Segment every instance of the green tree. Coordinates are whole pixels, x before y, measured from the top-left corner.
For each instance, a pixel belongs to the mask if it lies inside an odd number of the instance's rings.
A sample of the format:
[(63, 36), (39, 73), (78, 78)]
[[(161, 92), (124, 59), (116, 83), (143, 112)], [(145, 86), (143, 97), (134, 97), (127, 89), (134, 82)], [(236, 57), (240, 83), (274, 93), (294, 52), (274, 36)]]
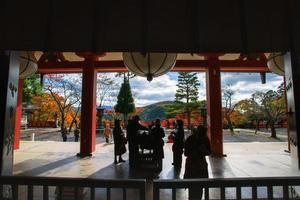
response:
[(265, 93), (261, 92), (257, 92), (254, 94), (260, 103), (261, 105), (261, 110), (263, 113), (265, 118), (270, 126), (271, 130), (271, 137), (276, 138), (276, 133), (275, 124), (282, 120), (285, 115), (285, 101), (284, 96), (280, 95), (277, 91), (270, 90)]
[(257, 134), (257, 132), (259, 129), (259, 122), (264, 119), (263, 113), (261, 107), (257, 101), (256, 98), (257, 98), (256, 95), (253, 94), (251, 98), (242, 100), (237, 103), (238, 104), (237, 109), (240, 112), (250, 121), (251, 121), (251, 124), (255, 123), (255, 134)]
[(175, 99), (177, 103), (169, 110), (173, 109), (173, 113), (178, 108), (182, 108), (183, 110), (187, 115), (188, 124), (188, 128), (191, 129), (191, 111), (199, 106), (197, 102), (199, 91), (198, 93), (198, 88), (200, 85), (199, 81), (197, 77), (197, 73), (185, 72), (179, 72), (178, 75), (178, 83), (177, 85), (178, 89), (176, 90)]
[(23, 102), (25, 102), (28, 104), (30, 104), (34, 96), (38, 96), (42, 95), (43, 91), (42, 92), (42, 87), (40, 81), (40, 76), (39, 74), (35, 74), (30, 76), (25, 79), (24, 78), (23, 93)]
[(117, 99), (117, 103), (115, 106), (115, 111), (119, 113), (123, 114), (123, 118), (126, 125), (128, 115), (133, 112), (135, 112), (135, 107), (134, 100), (132, 96), (131, 89), (129, 81), (130, 80), (125, 77), (124, 76), (124, 80), (121, 86)]

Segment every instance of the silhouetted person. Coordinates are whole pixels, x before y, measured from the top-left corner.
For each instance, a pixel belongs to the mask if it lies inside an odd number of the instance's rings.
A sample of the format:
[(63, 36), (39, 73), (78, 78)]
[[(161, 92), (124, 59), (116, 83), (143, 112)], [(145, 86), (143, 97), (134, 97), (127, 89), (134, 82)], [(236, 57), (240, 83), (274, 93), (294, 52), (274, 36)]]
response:
[(140, 124), (140, 119), (138, 115), (135, 116), (131, 119), (133, 120), (128, 120), (127, 131), (127, 137), (129, 145), (129, 164), (130, 168), (133, 168), (137, 167), (139, 159), (139, 155), (138, 138), (139, 130), (148, 130), (148, 129)]
[[(120, 122), (120, 120), (115, 120), (115, 123), (113, 131), (114, 147), (114, 163), (117, 164), (119, 162), (124, 162), (126, 161), (122, 159), (122, 153), (123, 155), (126, 151), (126, 147), (125, 144), (127, 143), (127, 139), (126, 139), (121, 127)], [(117, 162), (117, 156), (119, 156), (119, 160)]]
[(78, 142), (79, 140), (80, 130), (77, 128), (75, 128), (74, 133), (75, 142)]
[(63, 142), (66, 142), (67, 140), (67, 129), (65, 126), (62, 132), (62, 136)]
[(112, 135), (109, 123), (106, 123), (105, 126), (104, 130), (103, 135), (106, 141), (106, 143), (109, 143), (109, 139)]
[(159, 170), (161, 170), (162, 164), (162, 160), (164, 157), (164, 152), (163, 148), (164, 144), (163, 138), (165, 137), (164, 129), (161, 127), (161, 123), (160, 119), (156, 119), (155, 122), (155, 126), (152, 128), (151, 133), (152, 137), (153, 136), (154, 141), (153, 158), (154, 160), (158, 162), (159, 168)]
[(175, 168), (181, 168), (182, 164), (182, 157), (184, 145), (184, 128), (183, 126), (184, 124), (182, 120), (177, 120), (177, 128), (175, 132), (174, 133), (174, 142), (172, 147), (173, 155), (173, 164)]
[[(208, 172), (207, 163), (205, 157), (206, 155), (210, 155), (211, 151), (210, 142), (207, 136), (207, 129), (203, 126), (198, 126), (196, 130), (195, 128), (192, 135), (188, 137), (184, 145), (185, 149), (184, 153), (187, 158), (186, 159), (186, 164), (185, 169), (184, 178), (208, 178)], [(199, 189), (198, 187), (194, 188), (189, 188), (189, 199), (192, 200), (196, 199), (200, 199), (202, 198), (203, 188)]]

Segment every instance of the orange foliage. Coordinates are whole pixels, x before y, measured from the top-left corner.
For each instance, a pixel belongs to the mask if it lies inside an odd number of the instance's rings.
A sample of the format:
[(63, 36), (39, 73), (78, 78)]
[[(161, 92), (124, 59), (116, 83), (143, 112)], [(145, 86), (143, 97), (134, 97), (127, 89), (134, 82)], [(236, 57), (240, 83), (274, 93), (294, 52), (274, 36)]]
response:
[[(56, 102), (53, 98), (49, 93), (45, 93), (41, 96), (34, 96), (32, 102), (33, 105), (37, 107), (37, 108), (33, 113), (29, 115), (29, 119), (28, 120), (32, 122), (41, 121), (39, 122), (55, 121), (57, 117), (57, 119), (61, 119), (61, 113), (58, 106)], [(71, 108), (65, 110), (65, 126), (68, 127), (71, 125), (72, 121), (75, 116), (76, 112), (75, 108), (71, 107)], [(59, 101), (64, 101), (63, 97), (60, 96), (56, 94)], [(80, 115), (78, 114), (76, 118), (77, 122), (80, 122)]]
[(47, 93), (43, 94), (45, 95), (39, 96), (34, 96), (32, 99), (32, 104), (37, 107), (37, 108), (33, 113), (29, 115), (29, 121), (45, 121), (43, 122), (51, 121), (55, 121), (55, 118), (59, 112), (59, 109), (56, 103), (53, 99), (51, 95)]

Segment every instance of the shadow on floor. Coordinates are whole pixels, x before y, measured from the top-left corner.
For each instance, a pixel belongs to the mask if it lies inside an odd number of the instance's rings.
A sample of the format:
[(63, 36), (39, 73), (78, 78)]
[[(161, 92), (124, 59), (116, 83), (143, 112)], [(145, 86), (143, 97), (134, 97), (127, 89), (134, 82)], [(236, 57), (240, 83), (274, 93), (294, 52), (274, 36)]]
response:
[(20, 169), (24, 168), (22, 167), (27, 165), (27, 163), (32, 166), (34, 164), (31, 162), (35, 162), (37, 165), (41, 165), (41, 163), (48, 163), (46, 164), (33, 169), (22, 172), (17, 174), (17, 176), (37, 176), (41, 174), (52, 170), (57, 168), (61, 168), (63, 166), (79, 160), (80, 159), (76, 156), (72, 156), (70, 157), (64, 158), (64, 159), (56, 161), (49, 163), (48, 164), (49, 160), (43, 159), (39, 159), (29, 160), (19, 163), (13, 167), (17, 170)]

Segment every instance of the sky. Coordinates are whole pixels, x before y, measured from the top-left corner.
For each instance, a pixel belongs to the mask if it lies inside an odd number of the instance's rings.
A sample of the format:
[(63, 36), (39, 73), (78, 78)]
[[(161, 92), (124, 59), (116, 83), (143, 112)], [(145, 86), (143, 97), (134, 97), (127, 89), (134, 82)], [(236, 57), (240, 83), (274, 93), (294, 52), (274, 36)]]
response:
[[(173, 101), (175, 98), (177, 80), (178, 74), (174, 72), (170, 72), (162, 76), (155, 78), (150, 82), (147, 81), (145, 77), (136, 77), (130, 80), (131, 87), (132, 91), (135, 101), (136, 107), (140, 107), (148, 105), (154, 103), (162, 101)], [(222, 87), (228, 85), (236, 92), (233, 98), (235, 102), (252, 96), (250, 95), (257, 91), (261, 91), (264, 92), (272, 89), (276, 90), (279, 85), (283, 82), (283, 77), (273, 74), (267, 72), (267, 83), (261, 85), (260, 74), (256, 73), (221, 73), (221, 81)], [(199, 100), (206, 100), (206, 94), (205, 73), (198, 73), (198, 78), (200, 82), (199, 93)], [(113, 73), (108, 73), (107, 76), (112, 77), (120, 84), (122, 81), (122, 79), (116, 78)], [(114, 101), (110, 101), (110, 104), (114, 104)]]

